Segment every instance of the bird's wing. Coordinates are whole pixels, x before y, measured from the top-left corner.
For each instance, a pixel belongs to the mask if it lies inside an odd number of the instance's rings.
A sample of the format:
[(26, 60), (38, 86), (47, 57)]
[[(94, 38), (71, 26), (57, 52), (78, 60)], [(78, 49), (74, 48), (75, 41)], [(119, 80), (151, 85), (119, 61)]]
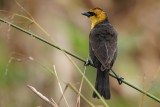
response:
[(116, 36), (117, 36), (115, 32), (114, 33), (111, 29), (99, 28), (95, 28), (97, 29), (93, 29), (91, 32), (90, 37), (90, 43), (91, 47), (90, 47), (94, 53), (95, 55), (102, 65), (104, 69), (110, 69), (110, 66), (113, 66), (109, 64), (111, 64), (112, 60), (114, 60), (114, 57), (117, 50), (116, 44), (117, 40)]

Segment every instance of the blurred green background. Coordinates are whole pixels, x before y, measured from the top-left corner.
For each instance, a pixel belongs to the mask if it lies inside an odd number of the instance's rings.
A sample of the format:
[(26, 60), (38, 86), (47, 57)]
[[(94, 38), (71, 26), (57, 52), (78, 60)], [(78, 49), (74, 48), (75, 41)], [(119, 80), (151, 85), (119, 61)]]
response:
[[(110, 22), (114, 26), (118, 33), (118, 46), (119, 50), (117, 59), (113, 69), (127, 81), (136, 86), (140, 87), (145, 90), (160, 98), (160, 42), (160, 19), (159, 21), (160, 13), (160, 1), (142, 0), (80, 0), (77, 1), (73, 0), (16, 0), (18, 1), (10, 0), (0, 0), (0, 17), (5, 19), (34, 33), (41, 36), (51, 42), (55, 41), (60, 47), (78, 55), (85, 59), (88, 57), (88, 37), (90, 30), (90, 21), (85, 17), (81, 15), (81, 13), (95, 7), (99, 7), (103, 9), (107, 12)], [(65, 82), (70, 83), (78, 88), (80, 84), (81, 77), (74, 66), (63, 53), (7, 25), (1, 22), (0, 23), (0, 107), (35, 107), (39, 106), (44, 107), (49, 106), (26, 87), (31, 84), (33, 86), (42, 93), (49, 98), (53, 98), (57, 103), (61, 95), (61, 93), (55, 76), (54, 76), (43, 67), (44, 66), (53, 70), (53, 65), (55, 65), (59, 78), (63, 79)], [(119, 85), (115, 79), (111, 78), (110, 79), (112, 99), (106, 102), (112, 107), (160, 107), (160, 104), (147, 97), (133, 89), (123, 84)], [(92, 90), (85, 81), (82, 88), (82, 94), (87, 98), (95, 105), (99, 107), (103, 107), (102, 103), (98, 100), (92, 98)], [(77, 94), (72, 90), (68, 88), (65, 95), (70, 107), (75, 107), (77, 98)], [(93, 85), (94, 85), (96, 73), (94, 68), (88, 67), (86, 71), (86, 75)], [(46, 35), (36, 24), (22, 17), (18, 17), (16, 14), (20, 14), (33, 19), (51, 36)], [(73, 58), (72, 58), (78, 65), (83, 72), (83, 63)], [(81, 107), (89, 107), (89, 105), (83, 100), (81, 100)], [(60, 107), (67, 107), (63, 99), (60, 104)], [(64, 90), (66, 84), (61, 81), (62, 86)]]

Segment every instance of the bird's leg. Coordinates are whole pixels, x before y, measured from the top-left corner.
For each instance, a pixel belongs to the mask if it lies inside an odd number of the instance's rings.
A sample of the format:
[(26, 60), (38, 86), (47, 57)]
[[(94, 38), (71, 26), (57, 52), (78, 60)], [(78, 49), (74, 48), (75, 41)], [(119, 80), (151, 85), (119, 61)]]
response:
[(122, 82), (124, 79), (125, 78), (121, 77), (118, 75), (111, 69), (112, 72), (115, 76), (119, 84), (121, 85), (123, 82)]
[(89, 58), (88, 58), (85, 63), (84, 66), (94, 65), (92, 60)]

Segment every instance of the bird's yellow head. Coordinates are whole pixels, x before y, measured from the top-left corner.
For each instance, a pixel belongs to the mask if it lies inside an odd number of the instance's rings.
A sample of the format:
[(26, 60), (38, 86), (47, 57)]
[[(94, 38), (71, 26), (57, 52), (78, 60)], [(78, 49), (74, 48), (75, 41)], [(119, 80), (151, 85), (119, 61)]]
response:
[(88, 17), (89, 17), (89, 18), (91, 21), (92, 22), (91, 29), (94, 28), (95, 25), (103, 21), (107, 18), (107, 14), (101, 9), (99, 8), (95, 8), (93, 9), (92, 9), (87, 12), (82, 13), (82, 15), (84, 15)]

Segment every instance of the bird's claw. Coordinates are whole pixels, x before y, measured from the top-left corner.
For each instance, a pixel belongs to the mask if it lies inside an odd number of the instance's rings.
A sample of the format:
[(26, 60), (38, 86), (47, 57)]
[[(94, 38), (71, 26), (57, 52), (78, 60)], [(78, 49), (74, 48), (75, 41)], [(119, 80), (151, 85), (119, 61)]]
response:
[(93, 64), (92, 60), (88, 59), (87, 60), (84, 64), (84, 66), (86, 66), (93, 65)]
[(123, 82), (124, 78), (119, 76), (118, 74), (116, 77), (116, 78), (119, 84), (121, 85)]
[(123, 83), (124, 78), (119, 76), (120, 75), (117, 75), (111, 68), (111, 70), (115, 76), (115, 77), (120, 85)]

